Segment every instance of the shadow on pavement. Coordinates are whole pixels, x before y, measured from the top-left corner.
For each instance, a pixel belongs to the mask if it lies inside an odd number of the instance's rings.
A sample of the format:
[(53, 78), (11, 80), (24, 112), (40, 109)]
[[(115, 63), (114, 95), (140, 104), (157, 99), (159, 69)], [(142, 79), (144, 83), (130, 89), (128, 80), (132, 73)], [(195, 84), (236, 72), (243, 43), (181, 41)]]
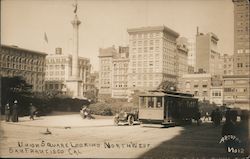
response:
[(163, 142), (158, 146), (145, 153), (138, 158), (158, 158), (156, 159), (163, 158), (185, 158), (183, 157), (192, 158), (210, 158), (227, 157), (227, 153), (225, 152), (224, 145), (219, 143), (221, 138), (221, 132), (222, 126), (215, 127), (210, 123), (203, 123), (202, 125), (198, 126), (194, 124), (190, 125), (183, 126), (184, 130), (181, 133), (181, 134), (167, 141)]

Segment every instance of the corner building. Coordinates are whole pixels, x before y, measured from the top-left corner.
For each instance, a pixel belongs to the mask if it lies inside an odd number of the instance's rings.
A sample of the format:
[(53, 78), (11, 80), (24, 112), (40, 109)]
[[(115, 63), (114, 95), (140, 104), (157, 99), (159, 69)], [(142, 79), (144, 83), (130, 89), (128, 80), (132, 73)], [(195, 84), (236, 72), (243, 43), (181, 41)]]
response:
[(46, 53), (30, 50), (18, 47), (17, 46), (1, 45), (0, 50), (0, 77), (9, 77), (20, 76), (24, 78), (26, 82), (32, 85), (32, 91), (36, 92), (40, 92), (44, 91), (45, 87), (45, 58), (47, 55)]
[(148, 27), (132, 28), (127, 30), (129, 37), (129, 58), (128, 81), (128, 87), (132, 94), (135, 90), (144, 91), (154, 89), (156, 89), (162, 81), (176, 81), (177, 77), (177, 61), (176, 40), (179, 36), (179, 34), (171, 29), (164, 26), (151, 26), (153, 27)]

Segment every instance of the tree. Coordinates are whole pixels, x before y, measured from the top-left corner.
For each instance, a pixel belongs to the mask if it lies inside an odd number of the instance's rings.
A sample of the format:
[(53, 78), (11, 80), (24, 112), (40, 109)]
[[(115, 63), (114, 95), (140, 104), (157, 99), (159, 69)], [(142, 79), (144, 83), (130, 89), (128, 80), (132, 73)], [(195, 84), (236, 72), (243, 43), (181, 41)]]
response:
[(172, 81), (162, 81), (157, 88), (158, 90), (171, 91), (176, 91), (177, 89), (177, 83)]
[(94, 88), (93, 89), (87, 90), (86, 95), (85, 94), (86, 98), (87, 98), (91, 100), (92, 102), (96, 102), (97, 100), (98, 89)]
[(1, 89), (2, 93), (1, 92), (2, 103), (3, 105), (7, 103), (7, 102), (11, 102), (15, 99), (19, 99), (22, 96), (27, 96), (31, 95), (32, 85), (28, 84), (23, 78), (19, 76), (14, 76), (16, 77), (2, 77), (1, 84), (2, 85)]

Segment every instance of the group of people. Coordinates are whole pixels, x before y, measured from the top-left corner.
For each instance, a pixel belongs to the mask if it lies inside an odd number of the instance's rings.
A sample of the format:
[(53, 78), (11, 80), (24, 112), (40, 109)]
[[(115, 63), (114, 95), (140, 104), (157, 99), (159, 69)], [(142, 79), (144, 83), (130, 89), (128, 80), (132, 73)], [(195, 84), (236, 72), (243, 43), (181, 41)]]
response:
[(220, 108), (216, 108), (216, 110), (213, 110), (211, 114), (211, 120), (214, 124), (215, 126), (219, 126), (221, 123), (223, 117), (222, 112), (218, 109)]
[[(7, 103), (5, 106), (5, 121), (7, 122), (11, 121), (14, 122), (18, 122), (19, 120), (18, 121), (19, 113), (19, 108), (18, 101), (16, 100), (14, 100), (13, 105), (10, 105), (10, 103)], [(30, 120), (34, 120), (34, 116), (36, 115), (37, 111), (36, 107), (31, 103), (30, 104)]]
[(11, 120), (13, 122), (18, 122), (18, 111), (19, 113), (18, 106), (18, 101), (16, 100), (14, 100), (13, 105), (10, 105), (10, 103), (7, 103), (5, 106), (5, 118), (6, 122), (9, 122)]
[(94, 119), (94, 118), (91, 114), (91, 112), (89, 108), (86, 107), (88, 106), (83, 106), (81, 110), (80, 109), (80, 114), (83, 119)]
[[(228, 109), (225, 114), (226, 121), (222, 127), (222, 134), (221, 132), (222, 137), (232, 136), (238, 139), (239, 140), (231, 139), (225, 140), (224, 145), (225, 143), (225, 148), (228, 153), (230, 153), (230, 151), (228, 151), (228, 148), (233, 148), (239, 150), (241, 151), (236, 153), (235, 154), (236, 155), (242, 154), (243, 155), (249, 153), (249, 141), (248, 137), (249, 133), (249, 128), (248, 130), (249, 122), (248, 124), (249, 113), (246, 111), (242, 111), (240, 117), (240, 121), (237, 122), (237, 118), (238, 114), (236, 110), (232, 110)], [(234, 153), (232, 153), (233, 156)]]

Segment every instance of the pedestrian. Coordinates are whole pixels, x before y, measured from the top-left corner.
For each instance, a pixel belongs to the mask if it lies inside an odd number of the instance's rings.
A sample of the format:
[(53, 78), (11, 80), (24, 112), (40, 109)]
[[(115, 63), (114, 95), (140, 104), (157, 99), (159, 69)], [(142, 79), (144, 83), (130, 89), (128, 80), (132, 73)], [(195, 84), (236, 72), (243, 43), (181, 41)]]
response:
[(215, 112), (214, 113), (214, 122), (215, 126), (219, 126), (221, 122), (222, 118), (222, 115), (219, 109), (220, 108), (216, 108)]
[(34, 120), (34, 115), (36, 111), (36, 107), (31, 103), (30, 104), (30, 120)]
[(236, 135), (239, 138), (241, 142), (240, 143), (240, 147), (238, 147), (242, 150), (244, 150), (244, 152), (241, 157), (246, 157), (249, 155), (250, 151), (250, 147), (249, 144), (250, 146), (249, 135), (249, 112), (245, 110), (243, 110), (241, 116), (241, 121), (237, 124)]
[(6, 122), (9, 122), (11, 114), (11, 108), (8, 102), (5, 106), (5, 118)]
[(194, 119), (196, 120), (198, 127), (201, 123), (201, 119), (200, 121), (201, 116), (201, 112), (199, 110), (195, 115)]
[(205, 113), (204, 122), (207, 118), (209, 122), (209, 113), (207, 112)]
[(12, 121), (14, 122), (18, 122), (18, 108), (19, 110), (18, 106), (18, 102), (16, 99), (14, 102), (12, 114)]
[(237, 131), (236, 123), (233, 121), (235, 121), (232, 117), (232, 115), (231, 117), (232, 112), (231, 110), (227, 110), (226, 113), (226, 119), (225, 123), (222, 127), (222, 134), (221, 132), (222, 138), (223, 138), (226, 140), (223, 140), (224, 145), (225, 149), (225, 150), (228, 154), (230, 157), (235, 157), (233, 153), (227, 149), (233, 148), (235, 149), (239, 148), (239, 142), (235, 140), (231, 139), (228, 139), (226, 138), (230, 138), (228, 137), (231, 136), (235, 138), (237, 138), (238, 137), (236, 133)]
[(213, 110), (211, 114), (211, 120), (214, 124), (215, 114), (215, 110)]

